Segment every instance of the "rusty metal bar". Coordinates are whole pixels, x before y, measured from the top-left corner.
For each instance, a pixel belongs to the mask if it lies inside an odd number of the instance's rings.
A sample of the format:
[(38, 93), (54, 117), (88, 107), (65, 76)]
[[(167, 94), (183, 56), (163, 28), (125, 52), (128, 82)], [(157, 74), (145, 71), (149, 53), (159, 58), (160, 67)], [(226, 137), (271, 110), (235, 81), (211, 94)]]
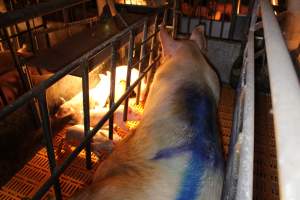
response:
[[(90, 116), (89, 97), (89, 67), (88, 58), (85, 58), (82, 63), (81, 68), (82, 66), (82, 85), (83, 103), (83, 107), (84, 125), (84, 135), (87, 136), (90, 130)], [(85, 149), (86, 153), (86, 167), (87, 169), (91, 169), (92, 168), (91, 153), (91, 144), (92, 143), (88, 142)]]
[(0, 16), (0, 28), (6, 27), (12, 25), (22, 22), (26, 21), (33, 18), (45, 15), (67, 8), (90, 1), (91, 0), (65, 0), (63, 1), (59, 0), (55, 0), (53, 1), (42, 3), (37, 4), (39, 5), (33, 5), (29, 7), (23, 8), (25, 9), (20, 9), (10, 12), (5, 13)]
[[(44, 136), (46, 143), (48, 159), (50, 170), (52, 175), (55, 169), (56, 165), (55, 154), (52, 141), (52, 132), (49, 117), (49, 113), (47, 105), (46, 95), (45, 92), (42, 92), (38, 97), (38, 102), (40, 110), (42, 117), (42, 125)], [(62, 198), (60, 185), (59, 180), (60, 179), (56, 178), (54, 180), (54, 187), (56, 199), (60, 199)]]
[[(110, 109), (114, 106), (115, 98), (115, 84), (116, 72), (117, 54), (116, 45), (116, 41), (113, 41), (111, 45), (111, 65), (110, 70), (111, 74), (110, 81), (110, 92), (109, 105)], [(112, 140), (113, 140), (113, 131), (114, 115), (111, 115), (109, 119), (109, 139)]]
[[(147, 23), (149, 22), (145, 21), (143, 27), (143, 36), (141, 48), (140, 60), (141, 62), (139, 64), (139, 73), (140, 75), (142, 71), (145, 63), (145, 59), (146, 49), (147, 44), (145, 42), (147, 39), (147, 37), (148, 28)], [(138, 84), (138, 85), (136, 97), (136, 103), (138, 106), (140, 99), (141, 87), (141, 83)]]
[[(133, 56), (134, 40), (135, 36), (133, 31), (130, 31), (129, 45), (128, 54), (128, 66), (127, 70), (126, 85), (126, 89), (127, 91), (130, 85), (131, 77), (131, 72), (133, 60)], [(125, 121), (127, 120), (128, 110), (128, 103), (129, 99), (127, 97), (124, 104), (123, 120)]]

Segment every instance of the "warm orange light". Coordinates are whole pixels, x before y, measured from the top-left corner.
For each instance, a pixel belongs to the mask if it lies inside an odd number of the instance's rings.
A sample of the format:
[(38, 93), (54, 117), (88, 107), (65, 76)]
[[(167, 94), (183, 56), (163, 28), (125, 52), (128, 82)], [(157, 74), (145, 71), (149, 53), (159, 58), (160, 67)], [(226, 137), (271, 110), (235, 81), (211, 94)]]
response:
[(271, 0), (271, 4), (274, 6), (278, 6), (278, 0)]
[(239, 14), (240, 13), (241, 1), (242, 0), (238, 0), (237, 9), (237, 14)]

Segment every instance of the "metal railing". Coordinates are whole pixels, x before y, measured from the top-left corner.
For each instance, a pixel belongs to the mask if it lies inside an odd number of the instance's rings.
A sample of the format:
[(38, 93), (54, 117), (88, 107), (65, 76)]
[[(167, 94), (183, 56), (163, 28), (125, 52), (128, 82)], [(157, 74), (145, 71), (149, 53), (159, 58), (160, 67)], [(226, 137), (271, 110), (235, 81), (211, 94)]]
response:
[(246, 200), (252, 200), (253, 192), (253, 173), (254, 151), (254, 89), (255, 91), (254, 82), (254, 35), (256, 19), (257, 5), (257, 0), (254, 5), (251, 20), (246, 47), (244, 51), (243, 64), (239, 85), (237, 91), (236, 101), (233, 124), (230, 142), (225, 181), (222, 199), (231, 200), (231, 199)]
[[(46, 142), (47, 151), (51, 174), (51, 176), (37, 192), (32, 199), (41, 199), (43, 195), (47, 192), (52, 185), (54, 185), (55, 194), (57, 199), (61, 199), (61, 192), (59, 180), (59, 177), (69, 165), (85, 147), (86, 153), (86, 161), (87, 168), (91, 168), (91, 155), (90, 142), (93, 137), (108, 119), (109, 121), (109, 139), (113, 139), (113, 113), (125, 100), (124, 111), (124, 119), (127, 119), (128, 103), (128, 99), (135, 87), (139, 85), (141, 80), (147, 75), (147, 89), (149, 86), (153, 69), (158, 63), (160, 59), (160, 55), (156, 53), (159, 45), (156, 42), (159, 30), (158, 25), (160, 20), (160, 15), (156, 15), (154, 22), (154, 30), (151, 35), (147, 35), (150, 24), (150, 17), (144, 17), (96, 47), (87, 52), (83, 55), (79, 57), (49, 78), (27, 92), (13, 103), (8, 106), (4, 107), (0, 114), (0, 120), (32, 100), (37, 98), (42, 120), (42, 126), (44, 135)], [(82, 71), (83, 108), (84, 118), (84, 129), (85, 137), (81, 144), (65, 159), (63, 163), (59, 166), (56, 165), (55, 155), (52, 142), (52, 132), (50, 124), (48, 108), (47, 107), (46, 90), (62, 78), (80, 67)], [(106, 48), (111, 48), (111, 65), (110, 69), (111, 73), (110, 104), (110, 109), (96, 125), (93, 129), (90, 129), (89, 108), (89, 83), (88, 78), (89, 60), (99, 53), (100, 53)], [(128, 34), (130, 35), (129, 44), (128, 63), (128, 67), (126, 83), (126, 91), (117, 102), (114, 102), (114, 90), (116, 61), (117, 41)], [(141, 26), (143, 26), (143, 37), (141, 43), (141, 55), (139, 61), (133, 64), (133, 53), (136, 31)], [(139, 77), (131, 86), (130, 83), (131, 69), (139, 65)], [(146, 43), (151, 40), (151, 49), (147, 52), (145, 51)], [(137, 99), (139, 99), (140, 92), (138, 92)], [(144, 62), (149, 59), (148, 63)]]
[[(180, 28), (178, 33), (184, 35), (189, 35), (194, 27), (198, 25), (205, 25), (206, 29), (206, 33), (208, 37), (218, 38), (222, 39), (241, 40), (247, 40), (246, 34), (248, 29), (248, 24), (250, 20), (251, 16), (251, 12), (254, 0), (249, 1), (247, 6), (248, 14), (244, 14), (242, 18), (238, 13), (241, 6), (241, 1), (224, 1), (223, 3), (219, 3), (216, 1), (206, 1), (206, 5), (202, 2), (192, 6), (196, 2), (188, 1), (193, 4), (185, 4), (186, 5), (190, 5), (193, 10), (193, 16), (187, 14), (182, 10), (180, 10), (180, 6), (185, 5), (177, 5), (176, 10), (174, 14), (178, 19)], [(242, 29), (237, 31), (236, 28), (241, 25), (244, 25)], [(243, 32), (238, 34), (238, 37), (236, 32)], [(244, 23), (240, 23), (242, 19)], [(180, 2), (175, 0), (178, 4)], [(217, 13), (219, 15), (216, 17)]]
[[(277, 160), (279, 177), (280, 199), (300, 199), (300, 156), (298, 152), (300, 141), (300, 84), (294, 68), (277, 20), (273, 11), (271, 4), (268, 0), (258, 0), (255, 4), (250, 27), (246, 49), (245, 48), (243, 71), (241, 75), (240, 85), (238, 92), (234, 117), (234, 122), (230, 146), (226, 181), (223, 195), (223, 199), (236, 199), (243, 200), (252, 199), (253, 193), (253, 177), (254, 123), (254, 59), (257, 55), (254, 54), (254, 32), (259, 29), (263, 28), (270, 81), (271, 94), (273, 111), (276, 140)], [(262, 21), (255, 24), (257, 11), (261, 7)], [(256, 53), (261, 55), (261, 52)]]
[[(65, 26), (57, 28), (47, 28), (47, 24), (43, 16), (60, 11), (64, 11), (68, 8), (70, 8), (87, 2), (91, 0), (69, 0), (65, 1), (57, 0), (55, 1), (40, 3), (23, 8), (14, 10), (14, 6), (12, 4), (9, 11), (0, 15), (0, 42), (5, 43), (9, 50), (12, 58), (13, 63), (19, 75), (22, 85), (21, 85), (23, 90), (22, 92), (30, 89), (30, 83), (28, 83), (28, 75), (24, 69), (23, 71), (22, 64), (20, 58), (17, 53), (17, 48), (21, 48), (20, 41), (20, 37), (28, 33), (30, 48), (33, 54), (35, 54), (39, 43), (36, 42), (36, 36), (41, 33), (45, 35), (45, 41), (48, 48), (51, 46), (50, 41), (48, 33), (72, 26), (76, 25), (79, 23), (89, 23), (96, 20), (93, 18), (82, 20), (76, 23), (75, 22), (67, 23)], [(30, 24), (30, 21), (37, 17), (41, 17), (41, 24), (37, 25), (34, 23)], [(4, 105), (8, 105), (7, 100), (4, 94), (0, 96)], [(25, 22), (25, 30), (19, 30), (18, 24)], [(14, 27), (17, 33), (9, 33), (8, 28), (10, 27)], [(17, 39), (17, 46), (10, 40)], [(36, 69), (41, 73), (39, 68)]]
[(265, 43), (268, 63), (268, 67), (270, 83), (274, 122), (276, 144), (280, 194), (281, 199), (288, 200), (293, 200), (300, 199), (300, 156), (299, 152), (300, 136), (300, 88), (299, 81), (294, 68), (286, 45), (281, 32), (279, 25), (269, 1), (265, 0), (260, 0), (260, 5), (261, 9)]

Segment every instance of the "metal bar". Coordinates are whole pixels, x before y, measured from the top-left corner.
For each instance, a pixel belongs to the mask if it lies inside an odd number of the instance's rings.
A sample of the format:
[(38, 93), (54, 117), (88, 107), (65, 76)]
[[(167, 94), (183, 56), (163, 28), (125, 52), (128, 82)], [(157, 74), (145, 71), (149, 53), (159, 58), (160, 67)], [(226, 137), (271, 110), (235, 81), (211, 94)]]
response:
[[(42, 119), (42, 125), (44, 136), (46, 143), (48, 159), (50, 169), (51, 173), (52, 174), (55, 169), (56, 165), (55, 154), (52, 142), (52, 132), (50, 124), (49, 115), (46, 98), (46, 96), (45, 92), (43, 92), (39, 95), (38, 100), (38, 102), (41, 113)], [(54, 186), (55, 194), (57, 199), (61, 199), (61, 191), (58, 177), (53, 180), (54, 182)]]
[(243, 118), (243, 123), (241, 135), (242, 137), (242, 141), (240, 153), (240, 160), (238, 181), (236, 199), (241, 200), (253, 200), (253, 182), (254, 144), (254, 111), (255, 107), (254, 102), (255, 96), (254, 92), (255, 88), (254, 77), (254, 60), (255, 62), (254, 53), (254, 35), (256, 19), (256, 15), (258, 7), (258, 1), (255, 2), (253, 9), (250, 27), (250, 30), (248, 34), (248, 39), (246, 53), (244, 56), (245, 74), (246, 72), (245, 81), (245, 85), (242, 86), (244, 89), (245, 94)]
[(261, 0), (260, 2), (262, 14), (262, 18), (264, 29), (265, 43), (267, 55), (270, 83), (274, 120), (275, 132), (277, 151), (277, 158), (279, 178), (280, 194), (280, 199), (300, 199), (300, 158), (299, 149), (300, 139), (299, 135), (300, 125), (300, 85), (287, 48), (278, 23), (274, 15), (273, 10), (270, 4), (267, 0)]
[[(46, 44), (49, 49), (51, 47), (49, 34), (47, 32), (45, 35)], [(44, 16), (40, 17), (42, 18), (42, 25), (44, 29), (47, 29), (47, 22)]]
[(69, 155), (59, 167), (54, 170), (51, 176), (42, 186), (37, 192), (32, 199), (35, 200), (39, 200), (49, 189), (52, 185), (55, 180), (59, 177), (68, 166), (76, 157), (83, 149), (92, 138), (106, 122), (114, 112), (129, 95), (150, 69), (155, 66), (156, 63), (160, 60), (160, 56), (158, 56), (155, 60), (152, 65), (145, 69), (139, 77), (127, 90), (122, 96), (110, 109), (103, 117), (94, 128), (94, 129), (89, 132), (89, 133), (83, 140), (78, 147), (76, 147), (74, 151)]
[[(148, 66), (150, 66), (153, 62), (155, 50), (156, 46), (155, 43), (157, 39), (158, 27), (159, 19), (158, 14), (155, 19), (154, 28), (154, 34), (155, 34), (153, 38), (152, 37), (151, 45), (149, 61)], [(154, 66), (149, 72), (147, 76), (145, 94), (144, 98), (147, 97), (150, 89), (150, 85), (152, 80), (152, 78), (154, 74)]]
[[(87, 58), (85, 59), (84, 59), (81, 66), (82, 68), (82, 82), (83, 106), (84, 124), (84, 132), (85, 136), (87, 136), (90, 130), (90, 117), (89, 98), (89, 69), (88, 58)], [(91, 155), (91, 146), (90, 142), (88, 142), (85, 149), (86, 153), (86, 167), (87, 169), (91, 169), (92, 168)]]
[(250, 31), (248, 38), (248, 46), (246, 62), (246, 85), (242, 87), (244, 87), (245, 94), (243, 118), (243, 128), (241, 133), (242, 137), (242, 142), (240, 154), (240, 160), (238, 181), (237, 190), (237, 198), (235, 199), (242, 200), (252, 200), (253, 178), (253, 173), (254, 151), (254, 31)]
[(237, 5), (238, 1), (236, 0), (232, 0), (232, 8), (233, 8), (232, 10), (231, 21), (229, 33), (229, 39), (233, 39), (235, 28), (236, 24), (237, 12)]
[(30, 31), (31, 27), (29, 21), (24, 22), (26, 23), (26, 26), (27, 32), (29, 36), (30, 42), (31, 50), (35, 55), (36, 50), (35, 52), (35, 48), (33, 36), (31, 30)]
[(173, 6), (173, 24), (172, 22), (173, 30), (172, 35), (173, 39), (176, 39), (177, 37), (177, 27), (178, 23), (177, 25), (178, 19), (177, 10), (178, 6), (177, 3), (178, 5), (178, 0), (173, 0), (174, 5)]
[[(28, 32), (27, 30), (23, 31), (19, 31), (17, 34), (13, 34), (8, 37), (10, 38), (18, 37)], [(39, 28), (43, 27), (42, 23), (41, 25), (39, 25), (34, 28), (30, 28), (30, 31), (32, 31)], [(0, 42), (6, 41), (6, 39), (4, 38), (0, 38)]]
[(168, 10), (167, 7), (164, 11), (163, 19), (162, 23), (163, 25), (167, 25), (168, 14)]
[(223, 10), (221, 22), (221, 29), (219, 37), (222, 38), (223, 36), (224, 26), (225, 20), (226, 10), (227, 2), (225, 2), (223, 8)]
[(1, 111), (0, 114), (0, 120), (6, 116), (8, 114), (16, 110), (22, 106), (31, 99), (38, 96), (41, 92), (45, 90), (51, 86), (66, 75), (74, 70), (79, 66), (81, 62), (83, 57), (90, 57), (103, 49), (111, 44), (112, 41), (115, 40), (120, 37), (127, 33), (129, 30), (133, 29), (138, 26), (146, 20), (146, 16), (135, 23), (131, 25), (127, 28), (121, 31), (109, 39), (89, 51), (76, 59), (57, 72), (52, 76), (48, 79), (42, 82), (31, 90), (27, 92), (21, 97), (16, 100), (9, 106), (4, 107)]
[(23, 72), (19, 62), (18, 58), (14, 49), (11, 44), (8, 33), (6, 29), (7, 28), (3, 28), (2, 30), (4, 35), (4, 37), (6, 41), (12, 56), (13, 61), (16, 68), (20, 77), (23, 88), (25, 91), (27, 88), (27, 84), (26, 79)]
[[(144, 21), (143, 30), (143, 40), (142, 38), (143, 45), (142, 43), (141, 47), (140, 61), (142, 61), (139, 64), (139, 75), (143, 69), (145, 62), (146, 47), (146, 43), (143, 42), (147, 40), (148, 25), (147, 27), (147, 25), (148, 21)], [(138, 85), (136, 97), (136, 103), (138, 106), (140, 99), (141, 87), (141, 83), (138, 84)]]
[[(116, 45), (115, 41), (113, 41), (111, 46), (112, 50), (111, 55), (111, 66), (110, 70), (111, 74), (110, 85), (110, 94), (109, 105), (110, 109), (114, 106), (115, 92), (115, 86), (116, 70), (117, 54)], [(109, 139), (112, 140), (113, 140), (113, 131), (114, 115), (111, 115), (109, 121)]]
[(0, 87), (0, 96), (2, 100), (4, 106), (5, 104), (5, 106), (8, 105), (8, 102), (4, 93), (2, 87)]
[(63, 9), (66, 8), (72, 7), (79, 4), (90, 1), (91, 0), (65, 0), (63, 1), (59, 0), (55, 0), (49, 2), (41, 3), (13, 11), (5, 13), (1, 15), (0, 16), (0, 28), (6, 27), (12, 25), (29, 20), (30, 19), (40, 16), (46, 15)]
[[(131, 79), (131, 71), (133, 60), (133, 56), (134, 40), (134, 33), (132, 30), (130, 33), (129, 43), (128, 56), (128, 66), (127, 70), (126, 85), (126, 91), (129, 88)], [(126, 98), (124, 106), (123, 119), (125, 121), (127, 120), (128, 108), (128, 103), (129, 99), (127, 98)]]

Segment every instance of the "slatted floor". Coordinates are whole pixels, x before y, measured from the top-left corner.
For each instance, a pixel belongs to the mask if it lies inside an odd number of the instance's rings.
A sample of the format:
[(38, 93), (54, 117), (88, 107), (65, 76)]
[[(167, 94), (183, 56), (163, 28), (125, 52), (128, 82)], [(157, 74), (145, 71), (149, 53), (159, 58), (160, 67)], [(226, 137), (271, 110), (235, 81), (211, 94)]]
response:
[[(50, 175), (47, 158), (46, 149), (42, 148), (12, 179), (0, 189), (0, 199), (11, 200), (20, 199), (26, 197), (32, 197), (39, 188), (47, 179)], [(94, 174), (95, 169), (101, 160), (94, 155), (92, 157), (94, 168), (90, 171), (85, 169), (85, 162), (84, 153), (81, 153), (63, 174), (60, 178), (60, 181), (62, 189), (63, 198), (67, 199), (75, 193), (79, 189), (91, 183), (93, 172)], [(224, 145), (224, 153), (227, 155), (230, 133), (232, 124), (232, 116), (234, 105), (234, 91), (226, 85), (222, 90), (221, 99), (219, 107), (219, 118), (221, 129), (222, 138)], [(53, 140), (54, 146), (56, 150), (63, 136), (64, 132), (60, 132)], [(46, 200), (49, 196), (53, 196), (53, 189), (52, 189), (42, 198)], [(59, 163), (62, 161), (57, 157)], [(130, 125), (134, 127), (134, 123)], [(62, 158), (66, 156), (63, 154)]]
[(279, 186), (278, 179), (277, 162), (276, 145), (274, 132), (273, 115), (271, 111), (271, 100), (270, 96), (262, 95), (256, 95), (255, 120), (255, 140), (254, 171), (254, 184), (253, 188), (254, 192), (253, 199), (256, 200), (279, 200)]

